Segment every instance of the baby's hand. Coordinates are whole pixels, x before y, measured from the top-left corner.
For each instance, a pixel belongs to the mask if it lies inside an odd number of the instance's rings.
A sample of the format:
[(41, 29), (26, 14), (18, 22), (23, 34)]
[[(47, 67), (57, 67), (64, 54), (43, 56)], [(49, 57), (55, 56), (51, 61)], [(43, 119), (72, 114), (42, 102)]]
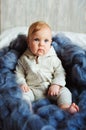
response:
[(52, 85), (49, 87), (48, 94), (49, 96), (53, 96), (58, 95), (60, 88), (60, 86), (58, 85)]
[(28, 85), (24, 84), (19, 87), (21, 88), (23, 92), (28, 92), (30, 89)]

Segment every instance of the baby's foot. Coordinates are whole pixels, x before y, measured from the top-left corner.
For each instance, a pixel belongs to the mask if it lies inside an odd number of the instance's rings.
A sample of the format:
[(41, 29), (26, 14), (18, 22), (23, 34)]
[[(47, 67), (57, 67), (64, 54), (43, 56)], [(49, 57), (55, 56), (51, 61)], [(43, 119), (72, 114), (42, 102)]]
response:
[(73, 102), (69, 108), (68, 109), (68, 113), (69, 111), (72, 115), (73, 114), (77, 112), (79, 112), (79, 107), (74, 103)]

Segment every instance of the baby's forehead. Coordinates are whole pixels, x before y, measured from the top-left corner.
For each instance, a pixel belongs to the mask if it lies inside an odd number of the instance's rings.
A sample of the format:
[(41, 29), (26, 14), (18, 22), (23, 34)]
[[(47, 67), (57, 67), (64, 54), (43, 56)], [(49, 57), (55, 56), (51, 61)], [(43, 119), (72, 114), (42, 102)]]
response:
[[(46, 25), (44, 25), (40, 27), (36, 27), (36, 26), (29, 31), (28, 38), (38, 36), (42, 37), (42, 36), (45, 37), (46, 35), (47, 39), (49, 36), (49, 40), (52, 36), (52, 33), (51, 28)], [(44, 35), (45, 36), (43, 36), (43, 35)]]
[(32, 35), (38, 35), (43, 36), (44, 34), (47, 38), (47, 36), (51, 36), (52, 34), (51, 30), (48, 28), (41, 28), (41, 29), (33, 33)]
[(30, 34), (32, 32), (33, 33), (40, 30), (44, 28), (49, 29), (51, 29), (49, 25), (44, 23), (40, 23), (36, 24), (32, 24), (34, 25), (30, 26), (29, 31)]

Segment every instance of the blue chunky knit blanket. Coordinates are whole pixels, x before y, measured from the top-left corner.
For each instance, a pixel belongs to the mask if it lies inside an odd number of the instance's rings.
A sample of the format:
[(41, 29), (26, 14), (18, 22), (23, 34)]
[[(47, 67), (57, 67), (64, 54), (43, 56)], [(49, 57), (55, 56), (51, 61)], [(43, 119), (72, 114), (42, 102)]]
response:
[(54, 47), (58, 56), (61, 60), (64, 68), (66, 72), (66, 86), (69, 88), (73, 95), (73, 101), (77, 103), (80, 107), (80, 111), (77, 113), (73, 115), (65, 111), (63, 111), (59, 108), (58, 108), (56, 104), (51, 101), (47, 99), (43, 99), (36, 101), (32, 103), (32, 111), (30, 110), (30, 106), (23, 100), (22, 99), (22, 93), (16, 82), (15, 77), (15, 68), (18, 59), (25, 50), (27, 46), (26, 41), (26, 36), (24, 35), (18, 35), (17, 39), (12, 40), (9, 46), (4, 48), (0, 50), (0, 130), (58, 130), (85, 130), (86, 128), (86, 51), (81, 48), (78, 46), (74, 45), (72, 41), (69, 38), (62, 34), (57, 34), (59, 35), (56, 35), (52, 38), (53, 40), (52, 44)]

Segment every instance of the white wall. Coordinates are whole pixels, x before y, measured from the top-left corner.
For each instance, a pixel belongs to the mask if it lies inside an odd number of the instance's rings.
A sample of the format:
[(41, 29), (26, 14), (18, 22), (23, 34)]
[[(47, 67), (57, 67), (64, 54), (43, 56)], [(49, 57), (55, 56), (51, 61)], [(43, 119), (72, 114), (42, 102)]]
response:
[(5, 29), (12, 28), (18, 26), (28, 26), (33, 22), (39, 20), (43, 20), (47, 22), (51, 26), (52, 30), (57, 31), (66, 31), (81, 32), (86, 33), (86, 0), (1, 0), (1, 16), (0, 23), (1, 21), (1, 26), (0, 28), (1, 32), (5, 30)]
[(1, 32), (1, 0), (0, 1), (0, 34)]

